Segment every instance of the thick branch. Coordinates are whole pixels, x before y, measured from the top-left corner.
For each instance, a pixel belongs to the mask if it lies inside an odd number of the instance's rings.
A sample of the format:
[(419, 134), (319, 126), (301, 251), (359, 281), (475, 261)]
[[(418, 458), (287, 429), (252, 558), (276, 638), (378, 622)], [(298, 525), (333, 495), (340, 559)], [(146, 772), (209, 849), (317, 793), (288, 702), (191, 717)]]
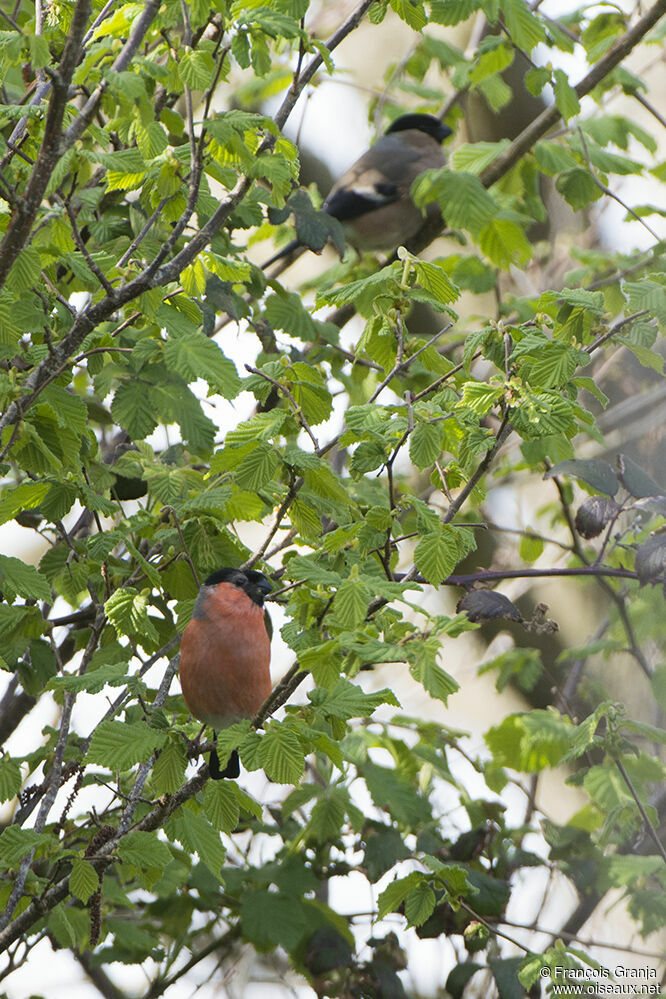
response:
[[(666, 12), (666, 0), (658, 0), (593, 67), (590, 71), (574, 88), (579, 98), (589, 94), (632, 50), (661, 18)], [(485, 187), (489, 187), (507, 173), (559, 120), (561, 116), (558, 107), (554, 104), (547, 108), (517, 136), (510, 146), (483, 171), (480, 178)]]

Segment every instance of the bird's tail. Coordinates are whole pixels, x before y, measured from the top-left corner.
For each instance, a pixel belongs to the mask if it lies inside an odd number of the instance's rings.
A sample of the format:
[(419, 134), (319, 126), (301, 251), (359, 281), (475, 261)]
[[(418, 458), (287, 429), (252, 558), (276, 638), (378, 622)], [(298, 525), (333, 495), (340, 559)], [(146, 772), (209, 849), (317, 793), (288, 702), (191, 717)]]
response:
[(240, 773), (240, 763), (238, 753), (236, 749), (232, 750), (224, 770), (220, 770), (220, 761), (216, 749), (214, 748), (210, 752), (209, 767), (210, 777), (215, 780), (226, 779), (224, 778), (234, 779), (239, 777)]
[(279, 251), (261, 265), (261, 269), (264, 270), (281, 260), (291, 257), (298, 248), (302, 246), (302, 245), (298, 239), (292, 239), (283, 249)]

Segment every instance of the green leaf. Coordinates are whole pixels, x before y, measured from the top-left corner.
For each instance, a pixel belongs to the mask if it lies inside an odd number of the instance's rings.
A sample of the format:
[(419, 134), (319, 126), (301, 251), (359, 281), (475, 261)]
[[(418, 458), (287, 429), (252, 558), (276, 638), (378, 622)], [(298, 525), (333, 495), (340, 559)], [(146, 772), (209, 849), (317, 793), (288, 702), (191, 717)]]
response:
[(135, 133), (138, 147), (145, 161), (151, 160), (163, 153), (167, 147), (168, 143), (167, 134), (163, 125), (156, 121), (153, 121), (144, 126), (139, 120), (135, 124)]
[(399, 861), (406, 859), (410, 856), (410, 852), (406, 846), (401, 835), (395, 827), (376, 822), (371, 822), (363, 829), (363, 838), (365, 842), (365, 848), (363, 868), (370, 882), (374, 884)]
[(538, 772), (547, 767), (556, 766), (568, 752), (574, 727), (569, 720), (560, 716), (555, 711), (535, 710), (528, 714), (510, 714), (500, 725), (492, 727), (485, 735), (485, 740), (493, 756), (495, 764), (499, 766), (507, 766), (522, 772)]
[(416, 31), (421, 31), (428, 21), (424, 11), (422, 5), (414, 0), (390, 0), (390, 6), (403, 21)]
[(215, 781), (209, 780), (204, 789), (204, 811), (213, 826), (223, 832), (232, 833), (237, 826), (240, 816), (240, 805), (234, 788), (227, 781)]
[(158, 421), (154, 403), (151, 399), (146, 383), (137, 378), (123, 381), (116, 390), (111, 407), (113, 420), (125, 429), (133, 440), (142, 439), (151, 434), (157, 425)]
[(48, 847), (53, 844), (51, 834), (38, 833), (31, 829), (25, 829), (15, 825), (10, 825), (5, 828), (0, 835), (0, 859), (7, 868), (16, 868), (24, 856), (30, 854), (32, 850), (42, 846)]
[(455, 150), (451, 157), (451, 162), (456, 171), (464, 172), (478, 176), (510, 145), (509, 139), (503, 139), (497, 142), (485, 142), (464, 143)]
[(305, 755), (299, 739), (295, 732), (284, 723), (272, 722), (268, 726), (266, 731), (260, 742), (259, 759), (268, 777), (278, 783), (293, 784), (298, 782), (303, 773), (305, 764)]
[(143, 721), (130, 723), (117, 720), (105, 720), (98, 725), (93, 734), (87, 757), (88, 762), (101, 765), (108, 769), (126, 770), (136, 764), (150, 759), (155, 750), (163, 746), (167, 737), (164, 733), (150, 727)]
[(476, 235), (497, 215), (499, 209), (494, 199), (485, 189), (478, 178), (468, 173), (456, 172), (449, 170), (429, 170), (420, 176), (413, 186), (412, 193), (416, 204), (421, 208), (433, 201), (438, 202), (447, 226), (466, 229)]
[[(432, 294), (436, 300), (444, 305), (455, 302), (460, 296), (460, 291), (442, 268), (435, 264), (415, 259), (414, 266), (418, 281), (424, 289)], [(402, 259), (407, 255), (404, 250), (397, 255)]]
[(0, 802), (9, 801), (17, 795), (21, 789), (22, 779), (20, 767), (17, 761), (13, 759), (8, 755), (3, 755), (0, 759)]
[(205, 90), (211, 83), (215, 73), (215, 63), (210, 53), (204, 51), (191, 49), (181, 52), (178, 64), (178, 73), (184, 85), (193, 89)]
[(440, 700), (446, 704), (448, 697), (459, 690), (459, 685), (453, 677), (427, 657), (423, 656), (414, 664), (410, 668), (410, 672), (415, 679), (422, 684), (425, 690), (434, 698)]
[(480, 0), (431, 0), (431, 20), (436, 23), (448, 26), (453, 26), (468, 18), (482, 6)]
[(556, 188), (575, 211), (579, 211), (591, 203), (601, 198), (603, 194), (602, 190), (597, 184), (588, 170), (580, 167), (576, 167), (562, 173), (557, 179)]
[(117, 686), (125, 682), (128, 677), (128, 664), (124, 662), (101, 665), (93, 670), (88, 670), (85, 674), (70, 673), (52, 677), (47, 684), (46, 689), (61, 689), (76, 693), (84, 690), (90, 693), (98, 693), (108, 684)]
[(236, 472), (235, 481), (238, 486), (249, 491), (256, 491), (266, 486), (272, 478), (277, 466), (277, 456), (273, 447), (269, 444), (259, 444), (241, 461)]
[(341, 677), (330, 692), (319, 687), (307, 695), (315, 707), (327, 717), (332, 717), (348, 720), (354, 717), (370, 717), (379, 705), (386, 703), (400, 708), (400, 704), (393, 692), (387, 688), (367, 695), (359, 686)]
[(422, 883), (426, 882), (423, 874), (414, 871), (404, 877), (395, 879), (382, 891), (377, 900), (378, 912), (379, 919), (383, 919), (388, 913), (397, 911), (409, 894), (417, 890)]
[(124, 862), (131, 864), (143, 870), (158, 867), (164, 868), (172, 861), (172, 855), (166, 844), (158, 838), (157, 833), (136, 830), (129, 833), (121, 838), (116, 849), (119, 856)]
[(332, 840), (338, 839), (344, 822), (348, 797), (347, 789), (333, 788), (324, 795), (314, 806), (308, 824), (308, 834), (315, 842), (323, 844)]
[(51, 602), (51, 588), (48, 582), (34, 566), (26, 564), (19, 559), (11, 556), (0, 555), (0, 587), (6, 600), (12, 602), (17, 596)]
[(436, 900), (435, 893), (424, 878), (406, 897), (405, 900), (405, 915), (409, 926), (420, 926), (429, 918), (434, 909)]
[(69, 889), (73, 896), (79, 899), (85, 905), (98, 889), (100, 885), (99, 877), (97, 872), (90, 862), (82, 858), (77, 857), (73, 860), (71, 873), (69, 879)]
[(241, 388), (241, 382), (234, 363), (225, 356), (217, 344), (200, 332), (177, 337), (171, 336), (165, 345), (164, 354), (166, 366), (189, 382), (202, 378), (207, 381), (211, 388), (227, 399), (235, 399)]
[(423, 469), (429, 467), (441, 456), (442, 446), (442, 428), (441, 423), (424, 421), (418, 423), (410, 437), (409, 453), (411, 459), (418, 468)]
[(580, 113), (580, 104), (576, 92), (569, 82), (567, 74), (562, 69), (556, 69), (553, 74), (554, 80), (554, 88), (555, 100), (557, 107), (565, 122)]
[(461, 557), (454, 530), (447, 525), (440, 530), (425, 534), (419, 541), (414, 551), (414, 561), (419, 571), (430, 584), (439, 585), (451, 574)]
[(333, 603), (333, 608), (337, 616), (345, 627), (353, 630), (363, 622), (366, 616), (370, 597), (366, 585), (362, 580), (350, 578), (342, 582), (338, 588)]
[(244, 936), (260, 951), (272, 951), (278, 946), (284, 946), (289, 951), (296, 947), (307, 928), (305, 912), (301, 903), (297, 898), (267, 891), (250, 891), (243, 894), (240, 911)]
[(35, 247), (28, 245), (18, 255), (7, 276), (6, 285), (9, 290), (18, 294), (25, 292), (40, 281), (41, 267), (40, 255)]
[(119, 634), (136, 639), (146, 638), (150, 641), (158, 641), (158, 632), (148, 614), (149, 598), (146, 593), (140, 593), (130, 587), (117, 589), (105, 603), (105, 612)]
[(27, 482), (8, 490), (0, 501), (0, 525), (12, 519), (19, 513), (37, 508), (42, 503), (52, 486), (46, 482)]
[(511, 39), (519, 48), (529, 52), (537, 45), (545, 40), (545, 30), (540, 20), (530, 10), (524, 0), (503, 0), (501, 7), (502, 14)]
[(182, 786), (188, 761), (185, 746), (181, 738), (168, 740), (158, 757), (152, 771), (152, 783), (157, 794), (161, 795), (174, 793)]
[(492, 262), (502, 269), (508, 269), (511, 264), (526, 264), (532, 257), (532, 248), (521, 227), (508, 219), (494, 218), (479, 232), (479, 245), (481, 249)]
[(648, 279), (644, 279), (638, 282), (623, 282), (622, 289), (629, 299), (629, 305), (632, 312), (646, 310), (656, 317), (662, 327), (666, 325), (666, 289), (664, 285)]
[(167, 834), (181, 843), (185, 850), (191, 853), (197, 852), (200, 859), (218, 882), (222, 880), (221, 872), (224, 864), (226, 853), (218, 832), (203, 814), (195, 814), (190, 807), (183, 807), (168, 821)]

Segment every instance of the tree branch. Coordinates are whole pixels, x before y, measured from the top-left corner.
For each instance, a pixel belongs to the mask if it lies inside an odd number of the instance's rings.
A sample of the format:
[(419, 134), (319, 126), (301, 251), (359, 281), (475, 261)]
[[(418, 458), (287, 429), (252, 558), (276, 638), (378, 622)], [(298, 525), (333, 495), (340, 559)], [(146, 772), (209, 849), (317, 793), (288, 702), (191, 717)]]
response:
[(78, 0), (73, 13), (70, 29), (58, 68), (52, 77), (52, 91), (46, 118), (42, 143), (23, 198), (19, 201), (0, 246), (0, 288), (3, 287), (11, 267), (25, 246), (52, 173), (61, 155), (61, 131), (71, 80), (82, 53), (82, 41), (92, 6), (91, 0)]

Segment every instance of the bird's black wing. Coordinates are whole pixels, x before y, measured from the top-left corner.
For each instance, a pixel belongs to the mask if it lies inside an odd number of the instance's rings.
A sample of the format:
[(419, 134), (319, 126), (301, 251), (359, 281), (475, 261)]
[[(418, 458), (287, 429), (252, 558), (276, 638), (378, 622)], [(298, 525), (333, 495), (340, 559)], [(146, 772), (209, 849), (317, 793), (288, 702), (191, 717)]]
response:
[(400, 196), (397, 185), (386, 182), (379, 182), (371, 188), (341, 188), (333, 192), (329, 199), (323, 205), (325, 212), (342, 222), (350, 221), (390, 203), (395, 202)]

